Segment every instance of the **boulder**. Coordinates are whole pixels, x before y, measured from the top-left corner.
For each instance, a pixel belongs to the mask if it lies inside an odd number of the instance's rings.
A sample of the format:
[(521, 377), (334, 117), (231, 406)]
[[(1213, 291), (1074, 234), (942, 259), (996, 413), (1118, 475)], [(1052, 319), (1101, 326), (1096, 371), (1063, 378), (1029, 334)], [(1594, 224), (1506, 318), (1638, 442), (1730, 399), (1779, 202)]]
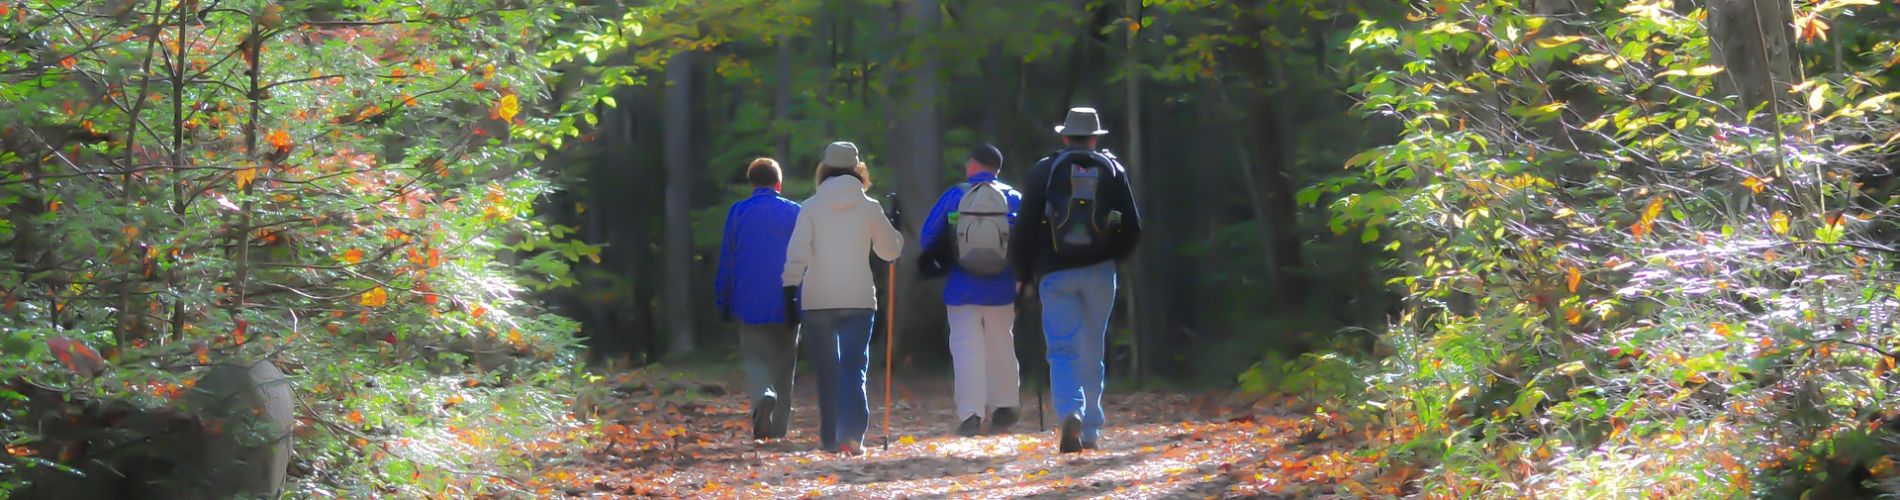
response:
[(291, 450), (291, 432), (295, 425), (290, 384), (281, 370), (268, 361), (211, 366), (177, 407), (145, 408), (124, 401), (69, 398), (65, 393), (15, 381), (12, 388), (29, 398), (16, 414), (24, 418), (10, 422), (38, 436), (32, 447), (38, 457), (60, 461), (64, 469), (50, 466), (31, 467), (13, 471), (30, 484), (17, 492), (19, 498), (98, 499), (200, 499), (277, 496), (285, 483)]

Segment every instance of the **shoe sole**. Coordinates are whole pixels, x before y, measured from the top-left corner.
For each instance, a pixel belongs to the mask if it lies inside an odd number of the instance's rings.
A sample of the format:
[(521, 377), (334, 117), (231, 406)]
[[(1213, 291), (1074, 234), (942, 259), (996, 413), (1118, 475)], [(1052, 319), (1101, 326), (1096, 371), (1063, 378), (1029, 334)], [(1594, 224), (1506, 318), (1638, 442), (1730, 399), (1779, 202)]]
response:
[(766, 439), (770, 437), (771, 418), (776, 402), (775, 398), (764, 398), (757, 409), (755, 409), (752, 416), (752, 420), (755, 439)]
[(1070, 417), (1064, 420), (1061, 427), (1060, 434), (1059, 451), (1062, 453), (1071, 453), (1078, 452), (1082, 450), (1080, 439), (1080, 428), (1082, 424), (1079, 418)]

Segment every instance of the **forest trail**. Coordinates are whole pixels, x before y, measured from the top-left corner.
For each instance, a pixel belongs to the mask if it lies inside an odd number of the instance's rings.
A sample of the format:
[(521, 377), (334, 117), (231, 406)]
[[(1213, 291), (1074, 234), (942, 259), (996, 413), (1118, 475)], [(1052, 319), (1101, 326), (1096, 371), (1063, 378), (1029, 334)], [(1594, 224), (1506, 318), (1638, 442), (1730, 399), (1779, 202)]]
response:
[(537, 476), (537, 486), (547, 497), (612, 498), (632, 496), (744, 498), (1105, 498), (1313, 496), (1384, 496), (1397, 493), (1407, 474), (1373, 474), (1369, 459), (1354, 456), (1359, 433), (1344, 433), (1281, 399), (1236, 400), (1211, 394), (1109, 393), (1105, 402), (1109, 419), (1101, 449), (1066, 455), (1055, 453), (1054, 415), (1044, 414), (1049, 430), (1037, 431), (1034, 387), (1024, 387), (1024, 419), (1007, 436), (954, 437), (951, 386), (947, 378), (901, 379), (894, 388), (889, 448), (882, 447), (882, 377), (871, 384), (872, 422), (864, 456), (853, 457), (817, 450), (815, 396), (806, 374), (799, 374), (793, 429), (788, 439), (766, 442), (751, 440), (744, 396), (722, 388), (739, 386), (734, 379), (713, 383), (643, 380), (629, 374), (599, 412), (600, 434), (579, 454), (556, 458), (561, 467)]

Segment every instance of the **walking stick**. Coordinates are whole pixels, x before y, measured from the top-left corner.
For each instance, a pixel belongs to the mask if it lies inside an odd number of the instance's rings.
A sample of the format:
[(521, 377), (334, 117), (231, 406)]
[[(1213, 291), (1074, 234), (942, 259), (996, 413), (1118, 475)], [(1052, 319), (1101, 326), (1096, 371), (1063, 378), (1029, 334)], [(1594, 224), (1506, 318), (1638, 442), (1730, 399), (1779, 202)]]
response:
[(894, 313), (896, 303), (894, 299), (895, 265), (895, 259), (888, 263), (887, 271), (886, 334), (886, 368), (885, 372), (886, 382), (884, 388), (883, 447), (887, 451), (890, 441), (891, 389), (893, 381), (892, 376), (892, 368), (894, 349)]

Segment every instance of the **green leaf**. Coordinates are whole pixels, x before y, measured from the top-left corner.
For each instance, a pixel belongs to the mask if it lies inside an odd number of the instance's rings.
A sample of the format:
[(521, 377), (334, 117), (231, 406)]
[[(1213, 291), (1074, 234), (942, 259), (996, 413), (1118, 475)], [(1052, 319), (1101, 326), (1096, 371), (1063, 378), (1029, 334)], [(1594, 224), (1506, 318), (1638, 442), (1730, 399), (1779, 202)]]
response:
[(1369, 226), (1363, 231), (1360, 239), (1361, 243), (1371, 243), (1377, 241), (1380, 235), (1379, 231), (1376, 226)]

